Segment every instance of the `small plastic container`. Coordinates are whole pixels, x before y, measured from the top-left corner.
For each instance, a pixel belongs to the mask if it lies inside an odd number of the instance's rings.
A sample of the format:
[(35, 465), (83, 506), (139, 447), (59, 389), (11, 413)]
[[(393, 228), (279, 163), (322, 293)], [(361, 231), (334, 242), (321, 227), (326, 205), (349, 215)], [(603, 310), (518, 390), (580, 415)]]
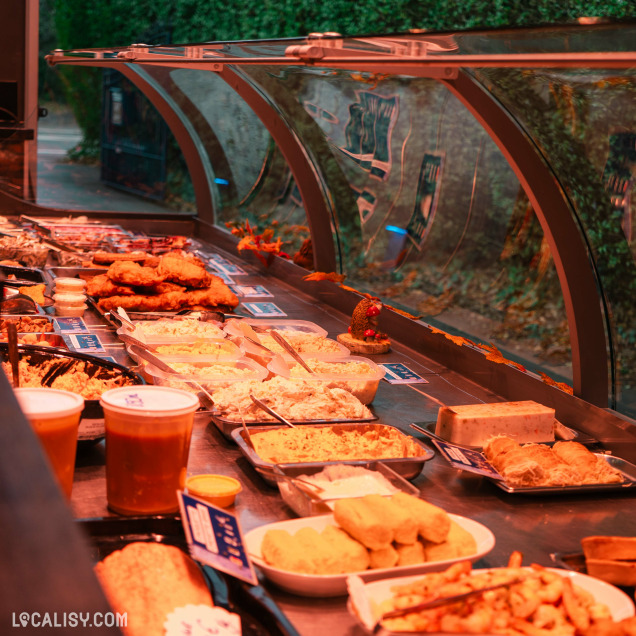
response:
[(219, 507), (228, 507), (234, 504), (236, 496), (242, 491), (242, 484), (237, 480), (228, 476), (216, 474), (201, 474), (187, 478), (186, 483), (187, 492), (192, 495)]
[(85, 303), (80, 305), (61, 305), (55, 304), (55, 315), (62, 317), (82, 317), (86, 309), (87, 309), (87, 305)]
[[(166, 386), (177, 388), (192, 392), (197, 392), (196, 388), (185, 383), (193, 380), (200, 384), (207, 390), (211, 392), (228, 386), (237, 382), (253, 380), (262, 381), (268, 375), (268, 370), (249, 359), (243, 358), (231, 361), (207, 360), (203, 356), (194, 359), (186, 357), (173, 359), (167, 364), (187, 364), (199, 369), (201, 372), (189, 373), (179, 373), (177, 369), (173, 374), (161, 370), (151, 364), (146, 365), (145, 372), (155, 385)], [(215, 372), (206, 372), (205, 368), (214, 368)]]
[[(322, 383), (329, 388), (339, 388), (347, 390), (360, 400), (365, 405), (372, 402), (376, 394), (380, 380), (385, 376), (385, 370), (369, 359), (356, 356), (349, 356), (345, 358), (333, 359), (318, 358), (312, 355), (303, 355), (302, 358), (309, 364), (310, 368), (316, 367), (317, 372), (310, 374), (295, 361), (290, 359), (285, 359), (290, 373), (290, 379), (300, 379), (312, 382)], [(371, 372), (365, 373), (356, 373), (356, 368), (361, 369), (363, 364)], [(272, 371), (271, 364), (268, 368)]]
[(85, 304), (86, 299), (86, 295), (82, 293), (54, 293), (53, 298), (56, 307), (76, 307)]
[[(186, 358), (191, 360), (203, 358), (207, 360), (230, 361), (236, 360), (242, 357), (242, 353), (239, 347), (228, 339), (223, 340), (215, 339), (198, 339), (190, 342), (174, 343), (167, 343), (163, 342), (155, 343), (147, 343), (160, 350), (154, 352), (156, 356), (167, 362), (177, 359), (181, 361)], [(132, 350), (132, 346), (127, 344), (127, 350), (130, 356), (137, 362), (145, 366), (146, 361), (135, 354)], [(175, 353), (169, 352), (174, 347)]]
[(254, 319), (247, 318), (238, 320), (230, 320), (225, 323), (224, 329), (229, 335), (242, 336), (243, 334), (238, 325), (238, 321), (248, 324), (258, 332), (259, 329), (275, 329), (283, 331), (287, 331), (316, 334), (326, 337), (329, 333), (317, 324), (309, 321), (284, 319)]
[(55, 278), (55, 293), (77, 293), (84, 294), (87, 282), (79, 278), (63, 277)]
[[(134, 321), (135, 329), (132, 330), (125, 326), (119, 328), (116, 333), (130, 335), (152, 346), (156, 346), (160, 344), (166, 344), (190, 342), (203, 339), (210, 339), (217, 340), (225, 338), (225, 333), (218, 322), (207, 322), (192, 320), (161, 319), (146, 321)], [(166, 325), (166, 330), (173, 327), (173, 333), (156, 333), (158, 327)]]

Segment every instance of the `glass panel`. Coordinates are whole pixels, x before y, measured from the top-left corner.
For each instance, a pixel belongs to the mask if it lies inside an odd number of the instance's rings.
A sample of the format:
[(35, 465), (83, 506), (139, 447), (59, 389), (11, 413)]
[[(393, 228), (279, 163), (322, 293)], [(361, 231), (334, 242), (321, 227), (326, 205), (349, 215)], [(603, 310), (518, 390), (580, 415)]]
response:
[(214, 193), (214, 222), (221, 227), (241, 225), (247, 219), (257, 233), (271, 227), (284, 242), (283, 251), (295, 253), (308, 233), (305, 210), (288, 165), (266, 128), (254, 112), (238, 94), (218, 75), (206, 70), (145, 67), (145, 71), (170, 98), (174, 106), (187, 122), (191, 136), (195, 139), (208, 168), (208, 179)]
[(636, 415), (636, 267), (636, 232), (633, 224), (636, 219), (636, 197), (634, 191), (636, 172), (636, 69), (620, 70), (527, 70), (522, 73), (514, 70), (491, 69), (478, 71), (477, 75), (503, 103), (536, 141), (571, 200), (591, 248), (609, 318), (618, 410), (631, 415)]
[(245, 68), (252, 80), (269, 95), (274, 95), (286, 123), (294, 128), (325, 177), (334, 205), (342, 271), (347, 275), (346, 284), (374, 294), (443, 329), (501, 349), (504, 356), (561, 381), (571, 382), (572, 375), (569, 333), (560, 286), (550, 252), (537, 219), (514, 173), (486, 132), (462, 104), (440, 84), (428, 79), (394, 78), (332, 70), (260, 67)]

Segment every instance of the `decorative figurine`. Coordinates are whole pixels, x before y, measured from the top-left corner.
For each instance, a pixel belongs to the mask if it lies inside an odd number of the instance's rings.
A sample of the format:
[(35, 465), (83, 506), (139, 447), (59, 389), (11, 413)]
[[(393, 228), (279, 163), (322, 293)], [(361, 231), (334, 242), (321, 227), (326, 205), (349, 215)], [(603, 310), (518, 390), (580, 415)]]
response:
[(390, 341), (386, 333), (379, 332), (377, 325), (382, 303), (365, 298), (358, 303), (353, 312), (348, 332), (337, 335), (337, 340), (353, 352), (357, 353), (376, 354), (388, 352), (390, 348)]

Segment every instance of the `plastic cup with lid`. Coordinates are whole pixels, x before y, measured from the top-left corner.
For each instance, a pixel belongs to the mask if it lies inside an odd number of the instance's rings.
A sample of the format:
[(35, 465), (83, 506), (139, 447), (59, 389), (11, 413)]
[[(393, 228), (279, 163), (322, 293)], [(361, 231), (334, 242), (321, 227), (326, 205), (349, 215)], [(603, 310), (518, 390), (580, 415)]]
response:
[(59, 484), (66, 496), (70, 498), (72, 490), (79, 423), (84, 404), (84, 397), (68, 391), (46, 388), (31, 388), (25, 387), (15, 389), (15, 393), (21, 408), (41, 442)]
[(106, 446), (106, 469), (107, 497), (109, 508), (118, 513), (128, 515), (169, 513), (178, 511), (177, 489), (184, 489), (194, 415), (200, 403), (196, 395), (179, 389), (147, 385), (111, 389), (102, 395), (100, 402), (104, 411)]

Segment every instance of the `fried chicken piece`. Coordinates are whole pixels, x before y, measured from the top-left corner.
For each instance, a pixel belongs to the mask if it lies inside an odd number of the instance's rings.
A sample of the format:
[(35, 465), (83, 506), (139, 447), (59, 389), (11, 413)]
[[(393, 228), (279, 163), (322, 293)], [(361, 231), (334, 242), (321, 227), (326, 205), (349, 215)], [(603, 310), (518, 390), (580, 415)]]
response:
[(184, 293), (186, 305), (189, 307), (194, 306), (202, 306), (206, 308), (215, 308), (221, 305), (233, 309), (237, 307), (239, 303), (238, 298), (218, 276), (211, 275), (211, 279), (210, 284), (207, 288), (190, 291)]
[(212, 275), (205, 268), (192, 260), (173, 254), (167, 254), (162, 257), (157, 270), (164, 280), (195, 288), (204, 288), (210, 286)]
[(125, 260), (139, 262), (143, 262), (151, 256), (142, 251), (138, 251), (126, 253), (111, 253), (103, 251), (96, 251), (93, 255), (93, 262), (100, 265), (109, 265), (117, 261)]
[(110, 311), (119, 307), (129, 311), (171, 311), (180, 309), (183, 305), (184, 293), (177, 291), (173, 291), (155, 295), (114, 296), (107, 298), (101, 298), (98, 302), (98, 307), (104, 311)]
[(153, 294), (161, 294), (169, 292), (182, 292), (186, 291), (186, 287), (170, 282), (164, 281), (152, 287), (148, 288), (143, 288), (143, 291), (137, 292), (144, 295)]
[(122, 285), (118, 285), (111, 281), (106, 274), (100, 274), (87, 280), (87, 294), (94, 297), (98, 297), (102, 298), (116, 295), (120, 296), (129, 295), (134, 295), (135, 291), (130, 287)]
[(151, 287), (163, 282), (164, 278), (158, 270), (150, 267), (142, 266), (133, 261), (115, 261), (108, 269), (107, 276), (115, 283), (143, 287)]

